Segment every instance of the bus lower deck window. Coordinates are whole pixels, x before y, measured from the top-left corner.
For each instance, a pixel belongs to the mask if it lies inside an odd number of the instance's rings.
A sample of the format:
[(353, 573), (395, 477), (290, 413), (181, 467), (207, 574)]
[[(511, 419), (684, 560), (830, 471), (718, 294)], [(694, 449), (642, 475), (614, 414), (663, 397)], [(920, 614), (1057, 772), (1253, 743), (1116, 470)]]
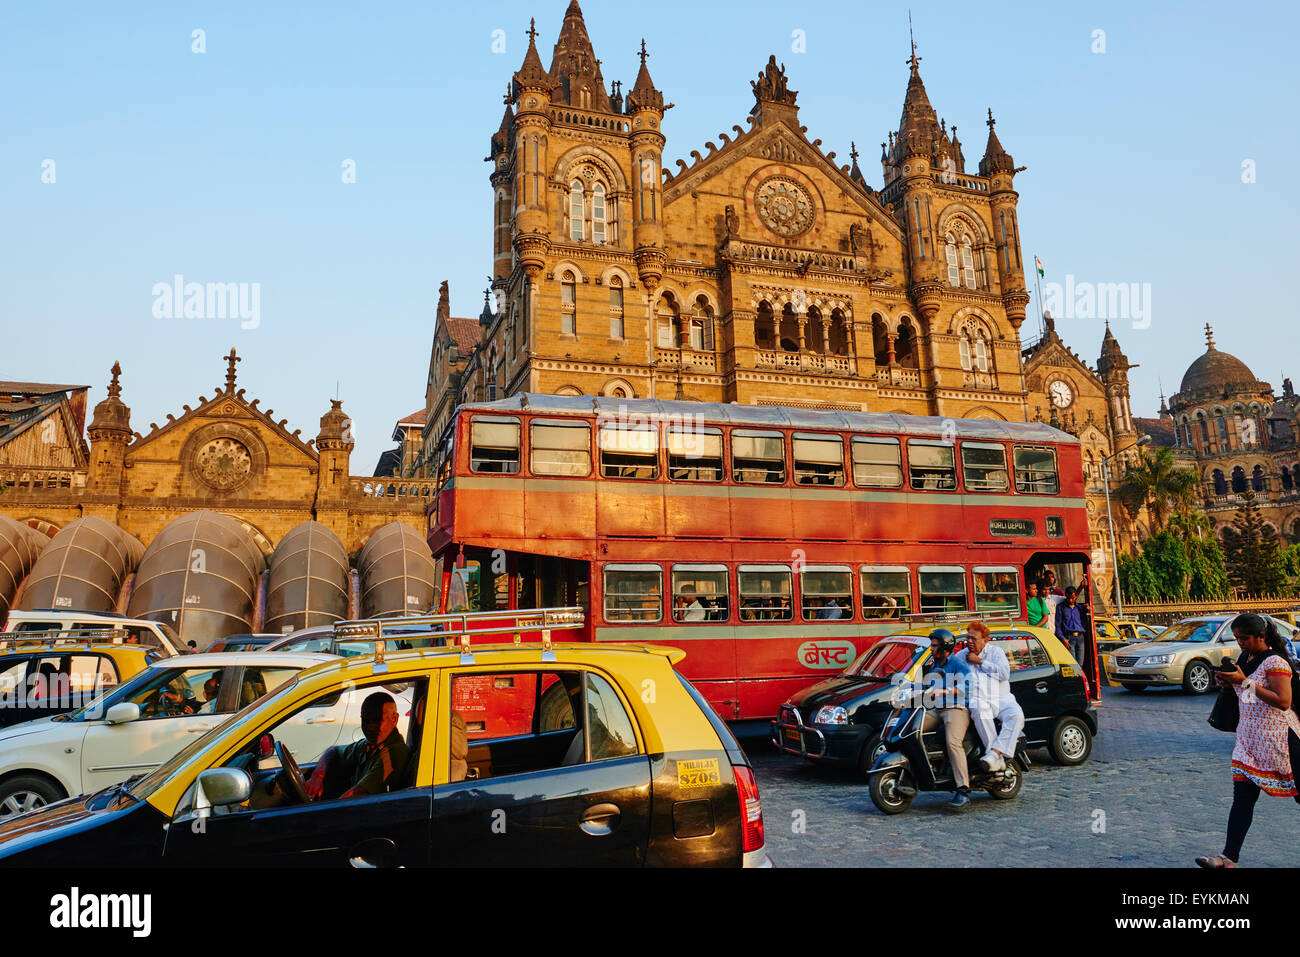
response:
[(911, 597), (910, 574), (906, 568), (891, 569), (863, 568), (860, 572), (860, 578), (864, 619), (894, 619), (911, 614)]
[(854, 482), (859, 487), (899, 488), (902, 484), (902, 473), (900, 447), (897, 439), (878, 439), (854, 438), (852, 445), (852, 455)]
[(911, 486), (915, 489), (934, 490), (952, 490), (956, 488), (956, 472), (954, 450), (951, 445), (938, 442), (913, 442), (908, 442), (909, 469)]
[(534, 421), (530, 428), (530, 469), (534, 474), (545, 475), (587, 476), (591, 469), (590, 431), (586, 422), (548, 421)]
[(1020, 608), (1020, 589), (1018, 572), (1013, 568), (974, 570), (974, 583), (976, 611), (1004, 613), (1013, 617), (1018, 616)]
[(520, 465), (520, 421), (512, 417), (476, 416), (471, 420), (470, 467), (473, 473), (518, 473)]
[(662, 618), (662, 570), (658, 565), (646, 564), (611, 565), (604, 566), (604, 619), (611, 622), (659, 622)]
[(675, 622), (727, 621), (730, 616), (730, 607), (727, 565), (676, 564), (672, 566), (671, 574), (672, 596), (672, 617)]
[(802, 435), (796, 434), (793, 439), (793, 454), (795, 483), (799, 485), (826, 486), (841, 486), (844, 481), (844, 460), (843, 445), (840, 438), (810, 434)]
[(739, 483), (756, 484), (785, 484), (786, 474), (784, 434), (778, 432), (732, 430), (733, 480)]
[(969, 610), (965, 581), (965, 571), (958, 569), (928, 569), (922, 568), (919, 572), (920, 596), (920, 613), (925, 614), (939, 614), (964, 612)]
[(720, 482), (723, 477), (723, 462), (722, 433), (720, 429), (673, 427), (666, 432), (669, 478), (674, 481)]
[(849, 619), (853, 618), (851, 579), (852, 573), (848, 567), (805, 567), (801, 574), (801, 594), (802, 614), (803, 620), (822, 620)]
[(658, 477), (658, 435), (655, 429), (646, 427), (626, 428), (615, 425), (601, 425), (598, 440), (600, 455), (601, 476), (605, 478), (654, 479)]
[(792, 574), (789, 566), (740, 566), (737, 571), (740, 617), (742, 621), (788, 621), (792, 619)]
[(996, 444), (975, 443), (967, 442), (962, 445), (962, 468), (967, 491), (987, 492), (996, 491), (1001, 492), (1009, 490), (1009, 480), (1006, 461), (1006, 452), (1003, 446)]
[(1016, 490), (1023, 493), (1038, 494), (1059, 494), (1059, 484), (1055, 450), (1048, 448), (1014, 447), (1014, 462), (1016, 474)]

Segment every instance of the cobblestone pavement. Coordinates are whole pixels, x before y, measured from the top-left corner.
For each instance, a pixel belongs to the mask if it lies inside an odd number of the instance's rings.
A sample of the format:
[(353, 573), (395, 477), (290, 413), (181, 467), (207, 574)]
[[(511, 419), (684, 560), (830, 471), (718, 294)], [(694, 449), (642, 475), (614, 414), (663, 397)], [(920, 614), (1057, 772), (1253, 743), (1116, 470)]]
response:
[[(1194, 867), (1194, 857), (1220, 853), (1231, 799), (1230, 758), (1235, 736), (1213, 730), (1205, 721), (1214, 699), (1163, 689), (1137, 694), (1106, 687), (1099, 711), (1100, 728), (1090, 760), (1076, 769), (1054, 765), (1046, 751), (1030, 752), (1034, 762), (1018, 798), (1004, 803), (977, 791), (964, 811), (947, 809), (948, 793), (919, 794), (908, 813), (886, 817), (871, 804), (866, 785), (852, 775), (812, 767), (800, 759), (778, 753), (766, 739), (748, 738), (743, 743), (754, 765), (763, 807), (768, 852), (779, 866), (985, 866)], [(1300, 861), (1300, 806), (1291, 799), (1261, 795), (1242, 855), (1242, 866), (1296, 866)]]

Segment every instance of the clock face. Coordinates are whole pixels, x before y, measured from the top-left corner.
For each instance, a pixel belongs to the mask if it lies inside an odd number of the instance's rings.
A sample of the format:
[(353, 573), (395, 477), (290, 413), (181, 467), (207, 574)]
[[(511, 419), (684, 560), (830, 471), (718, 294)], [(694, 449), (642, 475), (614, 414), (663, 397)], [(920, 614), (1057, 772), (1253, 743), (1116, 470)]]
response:
[(1055, 380), (1049, 386), (1048, 391), (1052, 404), (1059, 408), (1066, 408), (1073, 402), (1073, 394), (1068, 384), (1062, 380)]

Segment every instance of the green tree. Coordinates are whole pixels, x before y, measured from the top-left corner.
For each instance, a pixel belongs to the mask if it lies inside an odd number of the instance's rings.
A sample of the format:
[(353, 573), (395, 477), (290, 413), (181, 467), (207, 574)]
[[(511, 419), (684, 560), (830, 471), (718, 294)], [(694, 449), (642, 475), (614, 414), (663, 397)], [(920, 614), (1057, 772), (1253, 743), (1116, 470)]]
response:
[(1189, 511), (1200, 485), (1196, 471), (1177, 465), (1171, 448), (1163, 447), (1153, 455), (1143, 450), (1138, 463), (1129, 467), (1116, 493), (1131, 514), (1136, 515), (1144, 504), (1148, 509), (1153, 533), (1162, 532), (1172, 513)]
[(1131, 602), (1147, 602), (1158, 601), (1161, 597), (1155, 576), (1144, 556), (1120, 556), (1118, 566), (1121, 588), (1124, 600)]
[(1187, 580), (1192, 571), (1185, 543), (1179, 536), (1170, 531), (1163, 531), (1148, 538), (1142, 547), (1142, 556), (1151, 572), (1159, 598), (1173, 600), (1186, 600), (1188, 591)]
[(1282, 591), (1288, 581), (1283, 566), (1281, 542), (1275, 529), (1263, 520), (1254, 491), (1247, 489), (1241, 496), (1241, 501), (1231, 527), (1224, 529), (1224, 555), (1229, 579), (1232, 584), (1250, 594), (1275, 595)]
[(1193, 538), (1186, 541), (1189, 565), (1188, 590), (1189, 598), (1194, 601), (1227, 600), (1230, 596), (1230, 585), (1223, 552), (1218, 543), (1212, 538)]
[(1300, 575), (1300, 544), (1292, 544), (1283, 549), (1280, 559), (1283, 572), (1294, 586)]

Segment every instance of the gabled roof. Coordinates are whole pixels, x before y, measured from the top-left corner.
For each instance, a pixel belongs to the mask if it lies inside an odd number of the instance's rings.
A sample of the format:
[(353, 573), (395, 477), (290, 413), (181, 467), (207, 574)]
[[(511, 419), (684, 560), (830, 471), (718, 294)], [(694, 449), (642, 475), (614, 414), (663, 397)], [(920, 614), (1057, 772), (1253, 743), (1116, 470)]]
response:
[(448, 317), (446, 323), (448, 332), (461, 355), (468, 356), (479, 344), (480, 327), (478, 319), (458, 317)]
[(1156, 418), (1132, 417), (1140, 433), (1150, 435), (1155, 446), (1162, 447), (1174, 447), (1177, 443), (1172, 423)]
[(287, 419), (273, 420), (273, 409), (264, 410), (258, 407), (260, 399), (245, 399), (245, 391), (242, 387), (231, 393), (218, 388), (211, 399), (200, 396), (198, 405), (192, 410), (188, 404), (183, 405), (183, 413), (178, 417), (168, 413), (167, 422), (161, 426), (150, 422), (151, 430), (146, 434), (134, 433), (135, 439), (128, 448), (128, 452), (134, 453), (144, 445), (153, 441), (194, 417), (207, 416), (220, 418), (229, 416), (218, 408), (221, 404), (234, 403), (240, 411), (259, 421), (271, 431), (306, 455), (314, 459), (320, 458), (313, 440), (304, 440), (300, 438), (301, 429), (289, 430)]
[(0, 381), (0, 395), (9, 396), (18, 395), (47, 396), (62, 392), (86, 390), (90, 387), (83, 385), (53, 384), (13, 381)]

